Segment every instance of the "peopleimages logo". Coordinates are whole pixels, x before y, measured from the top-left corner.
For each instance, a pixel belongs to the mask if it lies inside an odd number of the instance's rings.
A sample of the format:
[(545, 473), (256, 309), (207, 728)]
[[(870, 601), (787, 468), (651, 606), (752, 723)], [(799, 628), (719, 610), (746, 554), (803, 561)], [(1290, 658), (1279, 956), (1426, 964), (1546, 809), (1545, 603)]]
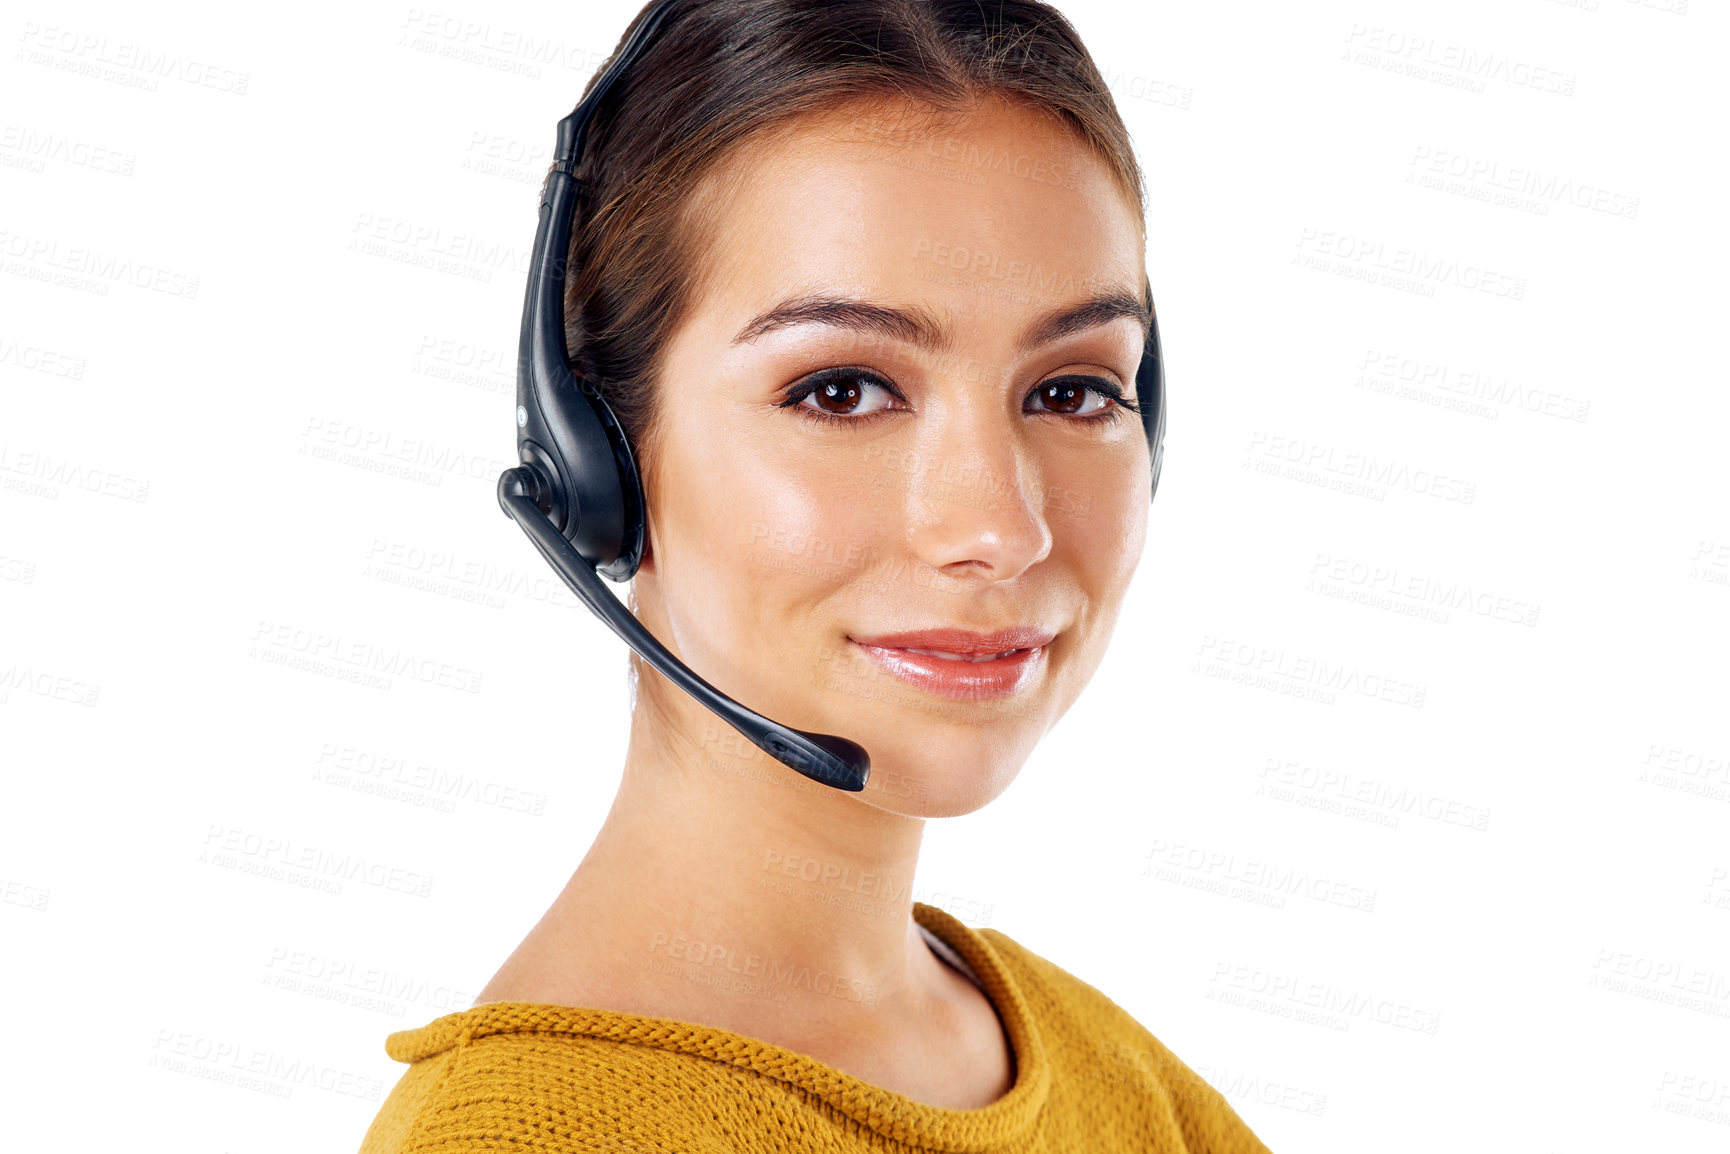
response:
[(1276, 908), (1284, 908), (1286, 897), (1298, 897), (1370, 914), (1374, 908), (1378, 891), (1339, 879), (1310, 874), (1307, 870), (1254, 859), (1239, 860), (1236, 854), (1157, 838), (1146, 856), (1142, 876)]
[(975, 142), (934, 132), (922, 127), (896, 124), (862, 116), (854, 118), (850, 129), (856, 137), (895, 149), (895, 160), (905, 166), (918, 167), (908, 163), (922, 157), (926, 162), (952, 166), (969, 177), (963, 182), (975, 185), (984, 183), (980, 174), (991, 172), (1064, 188), (1077, 187), (1079, 172), (1046, 157), (981, 147)]
[(152, 92), (159, 90), (161, 80), (176, 81), (236, 96), (245, 96), (251, 75), (180, 54), (127, 41), (28, 21), (18, 39), (22, 43), (16, 59)]
[(271, 663), (305, 669), (312, 672), (347, 673), (345, 680), (358, 679), (379, 688), (390, 688), (389, 676), (405, 676), (422, 683), (469, 693), (480, 693), (483, 673), (401, 649), (346, 639), (340, 635), (262, 619), (254, 632), (249, 656)]
[(1318, 552), (1310, 569), (1310, 580), (1304, 590), (1384, 608), (1396, 608), (1420, 616), (1431, 610), (1440, 610), (1439, 621), (1446, 622), (1449, 611), (1459, 609), (1483, 618), (1535, 627), (1541, 606), (1473, 586), (1468, 582), (1440, 579), (1425, 574), (1402, 571), (1398, 566), (1370, 563)]
[(500, 26), (455, 15), (409, 7), (401, 21), (397, 46), (534, 79), (541, 78), (543, 65), (578, 73), (590, 73), (606, 60), (608, 54), (566, 43), (530, 29)]
[(1243, 467), (1288, 479), (1318, 481), (1326, 486), (1383, 499), (1388, 489), (1398, 489), (1446, 501), (1470, 505), (1475, 499), (1476, 483), (1427, 469), (1415, 468), (1399, 462), (1306, 439), (1255, 429), (1251, 437)]
[(1636, 218), (1640, 203), (1639, 198), (1525, 166), (1505, 165), (1499, 160), (1419, 145), (1409, 167), (1406, 182), (1449, 191), (1455, 190), (1444, 181), (1449, 179), (1485, 192), (1496, 190), (1532, 199), (1545, 215), (1551, 203), (1561, 202), (1614, 217)]
[[(1435, 286), (1443, 284), (1515, 301), (1522, 300), (1527, 286), (1526, 279), (1450, 257), (1435, 256), (1411, 247), (1391, 248), (1381, 240), (1304, 226), (1295, 246), (1299, 251), (1291, 263), (1370, 280), (1386, 277), (1394, 288), (1410, 285), (1424, 288), (1432, 296)], [(1323, 267), (1330, 258), (1333, 264)]]
[(1492, 80), (1563, 96), (1572, 96), (1577, 75), (1458, 43), (1439, 43), (1427, 35), (1354, 23), (1348, 35), (1345, 58), (1351, 61), (1417, 77), (1483, 91), (1485, 82)]
[(1203, 634), (1191, 671), (1274, 691), (1332, 704), (1336, 693), (1344, 693), (1414, 708), (1423, 708), (1428, 686), (1365, 670), (1360, 667), (1253, 643)]
[(802, 989), (812, 994), (870, 1005), (877, 1005), (880, 991), (876, 985), (798, 963), (788, 963), (774, 957), (742, 950), (736, 946), (705, 942), (685, 935), (656, 931), (650, 943), (651, 967), (663, 972), (679, 972), (654, 966), (660, 958), (687, 962), (701, 968), (684, 976), (702, 979), (712, 974), (727, 976), (745, 984), (749, 991), (759, 989), (773, 994)]
[(1073, 271), (1055, 271), (1038, 264), (1016, 259), (1004, 261), (1001, 252), (940, 242), (922, 236), (914, 245), (913, 260), (964, 273), (975, 279), (1000, 282), (1003, 286), (1026, 287), (1041, 295), (1071, 296), (1094, 289), (1099, 282), (1091, 272), (1078, 277)]
[(1335, 1028), (1346, 1029), (1357, 1020), (1434, 1036), (1439, 1030), (1440, 1013), (1363, 990), (1329, 982), (1312, 980), (1298, 973), (1284, 973), (1222, 960), (1216, 963), (1207, 996), (1209, 1000), (1261, 1009), (1289, 1018), (1296, 1011), (1310, 1010), (1334, 1020)]
[(188, 300), (197, 299), (200, 282), (198, 277), (158, 265), (140, 262), (117, 254), (83, 246), (62, 246), (58, 240), (0, 230), (0, 254), (9, 260), (5, 271), (20, 276), (104, 295), (111, 284), (122, 284)]
[(357, 855), (226, 825), (209, 824), (198, 861), (208, 864), (340, 894), (342, 883), (347, 881), (424, 898), (430, 896), (433, 877), (361, 855)]
[(108, 470), (94, 468), (66, 459), (31, 450), (16, 450), (11, 445), (0, 443), (0, 486), (57, 500), (61, 485), (122, 500), (143, 503), (149, 496), (150, 482)]
[(13, 690), (62, 701), (74, 705), (93, 707), (98, 703), (101, 686), (63, 674), (42, 670), (23, 664), (15, 663), (0, 672), (0, 704), (5, 704)]
[(85, 357), (24, 343), (0, 335), (0, 365), (10, 365), (24, 370), (72, 380), (82, 380), (86, 369)]
[(284, 1098), (291, 1097), (295, 1088), (306, 1087), (377, 1103), (384, 1093), (384, 1080), (328, 1066), (321, 1062), (228, 1039), (165, 1027), (159, 1030), (147, 1066), (162, 1070), (182, 1074)]
[(1586, 422), (1591, 401), (1516, 383), (1501, 374), (1371, 347), (1365, 352), (1354, 386), (1381, 393), (1407, 397), (1472, 415), (1497, 419), (1504, 410), (1518, 410), (1531, 414), (1582, 423)]
[(40, 172), (51, 162), (122, 176), (132, 176), (136, 161), (136, 155), (50, 131), (38, 131), (17, 123), (10, 123), (0, 129), (0, 164)]

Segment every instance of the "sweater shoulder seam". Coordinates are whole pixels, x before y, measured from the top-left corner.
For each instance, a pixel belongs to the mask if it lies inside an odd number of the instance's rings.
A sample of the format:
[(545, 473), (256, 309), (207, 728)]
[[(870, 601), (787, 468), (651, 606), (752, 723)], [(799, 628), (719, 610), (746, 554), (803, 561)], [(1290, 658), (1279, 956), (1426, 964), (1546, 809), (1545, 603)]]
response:
[(453, 1047), (444, 1069), (427, 1093), (417, 1117), (406, 1133), (397, 1154), (414, 1154), (419, 1149), (417, 1142), (424, 1134), (430, 1123), (432, 1113), (437, 1107), (440, 1094), (452, 1076), (469, 1043), (469, 1039), (466, 1034)]

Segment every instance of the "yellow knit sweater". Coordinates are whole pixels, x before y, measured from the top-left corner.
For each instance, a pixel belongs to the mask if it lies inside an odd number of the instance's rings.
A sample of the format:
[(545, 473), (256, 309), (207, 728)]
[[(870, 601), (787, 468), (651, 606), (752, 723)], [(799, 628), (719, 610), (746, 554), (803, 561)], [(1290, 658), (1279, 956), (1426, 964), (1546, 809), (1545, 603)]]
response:
[(1104, 994), (993, 929), (975, 930), (937, 907), (915, 901), (913, 917), (969, 962), (1005, 1026), (1015, 1061), (1015, 1079), (1008, 1094), (982, 1108), (959, 1110), (931, 1106), (877, 1087), (795, 1051), (717, 1028), (664, 1018), (565, 1006), (512, 1002), (485, 1003), (387, 1037), (386, 1053), (410, 1066), (381, 1107), (361, 1146), (361, 1154), (465, 1154), (476, 1151), (613, 1152), (617, 1154), (840, 1154), (851, 1151), (1022, 1154), (1270, 1154), (1221, 1095)]

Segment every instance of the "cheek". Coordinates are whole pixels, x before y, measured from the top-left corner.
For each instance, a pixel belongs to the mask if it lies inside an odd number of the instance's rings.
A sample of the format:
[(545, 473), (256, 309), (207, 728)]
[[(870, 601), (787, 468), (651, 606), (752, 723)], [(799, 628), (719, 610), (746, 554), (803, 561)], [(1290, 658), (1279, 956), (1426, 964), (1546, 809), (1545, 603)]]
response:
[(650, 498), (651, 516), (659, 526), (654, 538), (673, 550), (657, 562), (659, 574), (675, 604), (704, 607), (703, 620), (691, 619), (689, 625), (716, 634), (716, 644), (762, 646), (773, 638), (762, 630), (782, 624), (866, 575), (877, 550), (874, 535), (882, 521), (872, 492), (835, 452), (814, 457), (795, 444), (712, 412), (707, 419), (684, 420), (667, 430), (665, 467), (657, 471), (658, 492)]
[(1109, 534), (1111, 542), (1108, 555), (1112, 563), (1111, 575), (1117, 590), (1121, 592), (1133, 576), (1143, 554), (1146, 542), (1150, 499), (1148, 488), (1138, 486), (1126, 493), (1123, 500), (1103, 518), (1101, 528)]
[[(1147, 532), (1149, 499), (1146, 488), (1128, 486), (1120, 477), (1117, 481), (1088, 491), (1091, 500), (1076, 500), (1074, 509), (1052, 519), (1054, 546), (1062, 548), (1082, 602), (1072, 647), (1063, 655), (1061, 683), (1055, 688), (1053, 703), (1059, 713), (1067, 712), (1093, 678), (1108, 651), (1133, 576), (1142, 556)], [(1136, 475), (1147, 476), (1145, 468)]]
[(867, 576), (878, 549), (874, 535), (881, 515), (872, 511), (872, 494), (842, 478), (823, 477), (821, 470), (806, 470), (782, 460), (747, 466), (747, 480), (734, 488), (729, 501), (736, 503), (730, 516), (743, 527), (734, 550), (742, 579), (753, 583), (759, 599), (775, 604), (783, 612), (795, 612), (826, 599)]
[(1126, 453), (1111, 453), (1096, 466), (1084, 464), (1054, 472), (1045, 498), (1055, 543), (1061, 542), (1090, 597), (1109, 598), (1121, 595), (1137, 567), (1145, 545), (1150, 501), (1151, 469), (1144, 448)]

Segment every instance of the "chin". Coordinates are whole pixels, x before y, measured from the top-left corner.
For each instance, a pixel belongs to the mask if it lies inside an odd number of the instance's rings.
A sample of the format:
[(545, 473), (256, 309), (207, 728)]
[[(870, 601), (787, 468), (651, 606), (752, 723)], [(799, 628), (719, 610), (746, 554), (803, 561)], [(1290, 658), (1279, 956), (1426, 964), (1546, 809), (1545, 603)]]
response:
[(867, 734), (857, 738), (872, 755), (872, 770), (862, 799), (881, 809), (908, 816), (937, 818), (967, 815), (983, 808), (1007, 790), (1018, 775), (1031, 749), (1031, 741), (1025, 749), (1005, 749), (976, 735), (958, 734), (948, 740), (934, 740), (915, 725), (902, 727), (898, 740), (886, 737), (873, 743)]
[(845, 667), (852, 676), (836, 675), (829, 666), (820, 688), (833, 691), (842, 686), (851, 693), (828, 698), (820, 717), (807, 717), (804, 728), (841, 735), (862, 745), (871, 756), (871, 771), (860, 799), (882, 810), (917, 817), (959, 816), (979, 811), (1008, 789), (1061, 709), (1067, 678), (1046, 677), (1020, 694), (993, 700), (959, 701), (915, 689), (857, 664)]

